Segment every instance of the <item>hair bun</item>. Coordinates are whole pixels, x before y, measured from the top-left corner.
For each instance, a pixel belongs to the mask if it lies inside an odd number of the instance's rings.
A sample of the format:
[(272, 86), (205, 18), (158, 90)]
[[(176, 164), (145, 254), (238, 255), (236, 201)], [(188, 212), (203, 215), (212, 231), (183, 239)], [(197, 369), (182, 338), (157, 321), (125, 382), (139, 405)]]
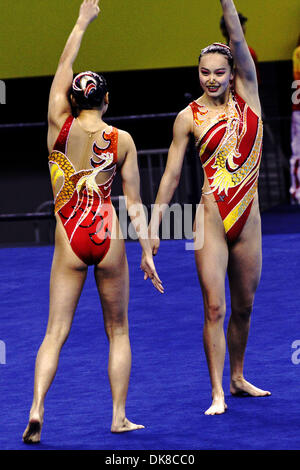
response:
[(82, 72), (76, 75), (73, 80), (72, 85), (71, 92), (74, 97), (76, 102), (80, 108), (90, 109), (94, 107), (98, 107), (101, 106), (104, 97), (107, 92), (107, 83), (105, 79), (102, 75), (97, 74), (94, 72), (89, 71), (85, 72)]
[(91, 82), (93, 83), (87, 83), (89, 84), (85, 87), (84, 92), (84, 96), (87, 98), (90, 94), (92, 91), (96, 89), (96, 87), (95, 83)]

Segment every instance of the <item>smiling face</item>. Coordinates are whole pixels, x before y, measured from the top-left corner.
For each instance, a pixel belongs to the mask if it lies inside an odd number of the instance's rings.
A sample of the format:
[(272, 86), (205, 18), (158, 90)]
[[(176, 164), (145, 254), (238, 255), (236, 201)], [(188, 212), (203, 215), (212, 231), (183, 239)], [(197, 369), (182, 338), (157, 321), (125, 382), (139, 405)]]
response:
[(203, 90), (209, 97), (214, 98), (220, 98), (225, 95), (230, 86), (230, 82), (233, 78), (233, 73), (226, 56), (220, 53), (207, 53), (202, 56), (200, 60), (199, 67), (199, 74), (200, 84)]

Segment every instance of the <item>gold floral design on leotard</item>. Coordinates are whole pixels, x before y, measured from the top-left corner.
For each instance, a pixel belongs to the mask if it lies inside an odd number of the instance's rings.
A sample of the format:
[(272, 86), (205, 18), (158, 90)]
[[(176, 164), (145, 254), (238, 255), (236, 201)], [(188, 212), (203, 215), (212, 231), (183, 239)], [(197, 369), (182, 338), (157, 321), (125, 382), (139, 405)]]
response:
[(59, 177), (63, 177), (64, 178), (62, 187), (60, 189), (55, 198), (55, 214), (71, 199), (75, 189), (75, 183), (71, 180), (71, 176), (76, 172), (72, 164), (66, 156), (62, 153), (58, 151), (52, 151), (48, 158), (50, 167), (51, 182), (54, 189)]

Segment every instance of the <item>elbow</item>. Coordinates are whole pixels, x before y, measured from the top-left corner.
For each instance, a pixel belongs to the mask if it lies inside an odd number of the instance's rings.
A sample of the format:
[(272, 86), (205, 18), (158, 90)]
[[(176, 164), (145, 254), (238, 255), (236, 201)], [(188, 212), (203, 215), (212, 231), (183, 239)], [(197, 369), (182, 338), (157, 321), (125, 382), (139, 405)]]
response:
[(245, 41), (245, 40), (242, 30), (240, 33), (235, 31), (233, 31), (230, 35), (230, 46), (233, 46), (235, 50), (236, 49), (240, 48)]
[(179, 184), (180, 179), (180, 175), (174, 174), (169, 174), (171, 175), (167, 175), (166, 178), (165, 185), (169, 187), (174, 191), (176, 190)]
[[(68, 53), (63, 52), (63, 53), (59, 60), (58, 65), (58, 69), (64, 70), (65, 69), (69, 70), (71, 68), (72, 70), (72, 65), (73, 63), (71, 59), (71, 58)], [(73, 74), (73, 71), (72, 72)]]
[(180, 179), (180, 173), (174, 171), (170, 171), (170, 169), (166, 169), (162, 177), (162, 183), (167, 187), (173, 187), (173, 186), (177, 187), (179, 183)]
[(177, 176), (175, 178), (174, 176), (172, 183), (174, 192), (176, 190), (179, 184), (180, 178), (181, 177)]

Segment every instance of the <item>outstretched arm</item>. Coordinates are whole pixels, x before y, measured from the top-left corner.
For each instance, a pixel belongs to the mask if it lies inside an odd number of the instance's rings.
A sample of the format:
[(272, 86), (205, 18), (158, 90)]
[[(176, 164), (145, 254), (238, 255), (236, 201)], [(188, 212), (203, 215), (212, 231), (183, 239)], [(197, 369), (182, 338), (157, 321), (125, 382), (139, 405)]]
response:
[(140, 196), (140, 178), (137, 160), (137, 154), (134, 142), (129, 134), (124, 132), (124, 139), (127, 150), (125, 159), (121, 169), (122, 184), (128, 212), (129, 216), (138, 236), (143, 251), (143, 255), (141, 264), (141, 268), (144, 272), (144, 280), (150, 278), (153, 284), (159, 292), (163, 293), (164, 291), (161, 280), (160, 280), (155, 268), (153, 260), (152, 252), (148, 237), (148, 231), (145, 213)]
[(161, 180), (159, 188), (152, 213), (151, 221), (149, 227), (149, 236), (150, 236), (153, 254), (156, 255), (159, 245), (159, 227), (165, 211), (172, 198), (175, 191), (179, 183), (183, 162), (191, 131), (192, 131), (192, 121), (190, 111), (189, 109), (185, 109), (178, 114), (175, 120), (173, 128), (173, 139), (169, 149), (167, 162), (165, 170)]
[(234, 4), (233, 0), (220, 0), (222, 6), (224, 18), (230, 41), (230, 46), (234, 59), (237, 72), (239, 76), (244, 77), (249, 81), (256, 82), (256, 73), (255, 66), (246, 41), (244, 35), (237, 11)]
[(69, 36), (59, 61), (57, 69), (52, 84), (49, 97), (48, 118), (49, 124), (59, 129), (67, 115), (71, 114), (71, 109), (68, 97), (68, 92), (71, 86), (73, 78), (73, 64), (78, 54), (83, 36), (88, 26), (98, 15), (100, 10), (98, 4), (100, 0), (84, 0), (81, 5), (78, 18), (74, 27), (70, 35)]
[(258, 92), (257, 75), (255, 65), (250, 53), (242, 28), (237, 11), (234, 4), (233, 0), (220, 0), (223, 11), (224, 18), (230, 41), (229, 45), (233, 55), (236, 69), (236, 75), (235, 84), (237, 91), (254, 110), (259, 114), (260, 112), (260, 108)]

